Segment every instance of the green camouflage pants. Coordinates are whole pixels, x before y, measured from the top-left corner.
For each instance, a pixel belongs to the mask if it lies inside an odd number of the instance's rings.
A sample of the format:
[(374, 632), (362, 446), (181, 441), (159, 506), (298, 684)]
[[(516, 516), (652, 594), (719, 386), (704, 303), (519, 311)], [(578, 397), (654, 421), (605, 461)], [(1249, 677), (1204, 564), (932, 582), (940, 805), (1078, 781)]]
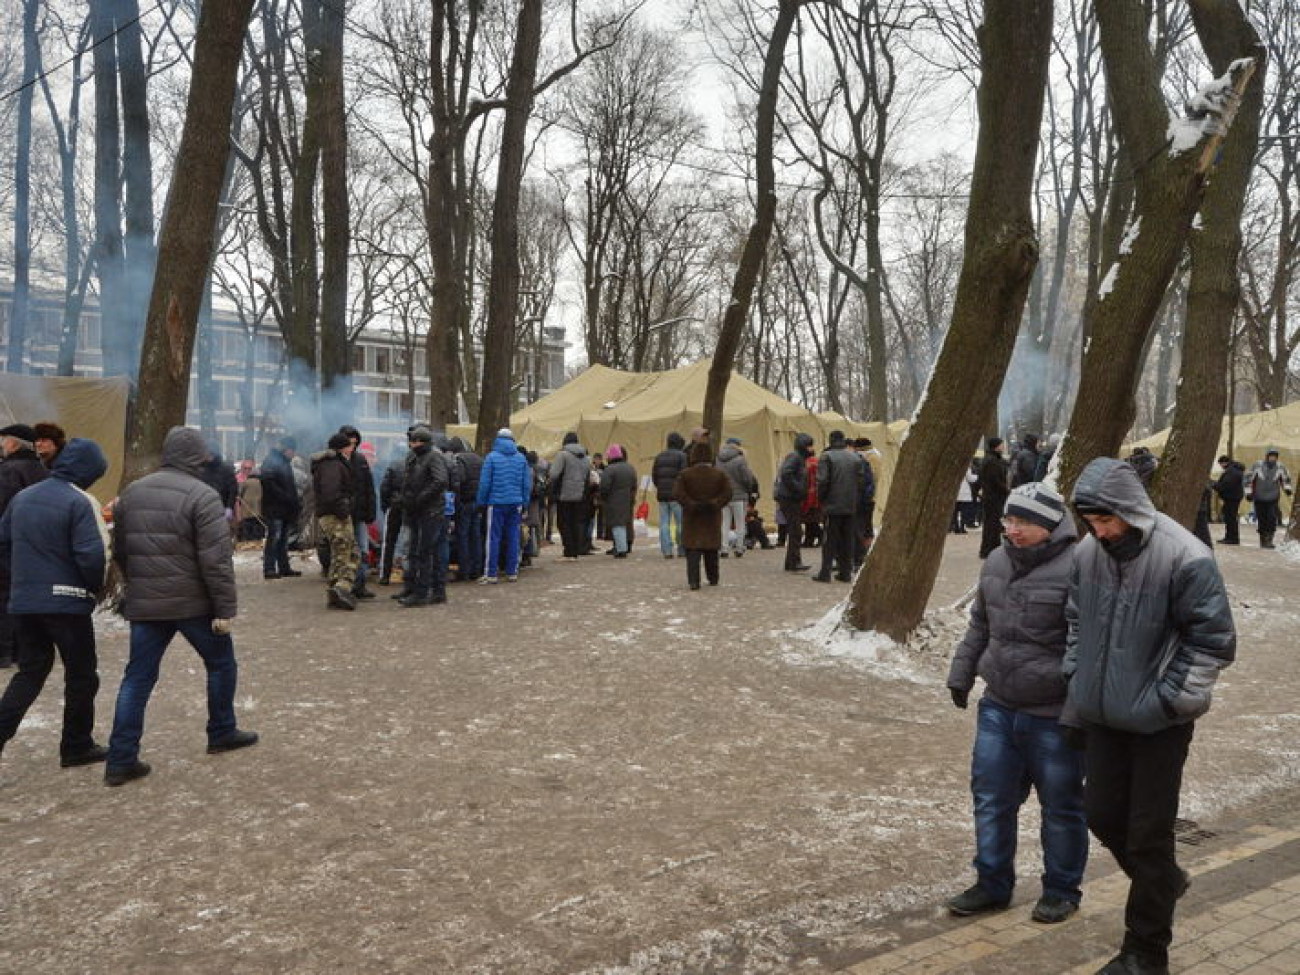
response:
[(343, 587), (351, 591), (354, 584), (359, 564), (359, 552), (357, 547), (355, 531), (351, 519), (330, 515), (322, 515), (319, 519), (320, 530), (328, 543), (330, 551), (330, 563), (328, 575), (328, 586), (333, 587)]

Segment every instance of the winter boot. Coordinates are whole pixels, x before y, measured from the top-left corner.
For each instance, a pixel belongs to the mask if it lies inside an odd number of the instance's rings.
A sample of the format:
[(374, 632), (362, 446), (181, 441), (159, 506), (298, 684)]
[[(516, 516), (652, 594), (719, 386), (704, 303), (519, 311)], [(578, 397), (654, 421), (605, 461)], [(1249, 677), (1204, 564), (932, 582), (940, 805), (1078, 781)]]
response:
[(946, 902), (947, 909), (954, 915), (962, 917), (999, 910), (1006, 908), (1011, 901), (996, 899), (980, 886), (976, 884)]
[(1261, 534), (1261, 540), (1260, 547), (1264, 549), (1274, 549), (1274, 535), (1270, 533), (1268, 534)]

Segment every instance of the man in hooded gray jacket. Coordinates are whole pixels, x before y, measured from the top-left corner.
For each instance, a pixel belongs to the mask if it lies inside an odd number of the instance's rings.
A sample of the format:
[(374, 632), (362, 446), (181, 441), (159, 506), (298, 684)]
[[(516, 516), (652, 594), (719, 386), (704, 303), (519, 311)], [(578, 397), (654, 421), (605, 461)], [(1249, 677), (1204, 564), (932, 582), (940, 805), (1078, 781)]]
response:
[(1210, 551), (1187, 530), (1155, 509), (1135, 470), (1121, 459), (1096, 458), (1086, 466), (1075, 485), (1071, 501), (1091, 533), (1078, 545), (1066, 614), (1068, 629), (1064, 673), (1070, 687), (1062, 722), (1083, 728), (1087, 742), (1085, 804), (1089, 827), (1130, 878), (1122, 950), (1098, 975), (1161, 975), (1167, 973), (1174, 909), (1189, 880), (1176, 862), (1174, 828), (1184, 766), (1196, 719), (1208, 711), (1217, 674), (1234, 660), (1236, 637), (1225, 585)]

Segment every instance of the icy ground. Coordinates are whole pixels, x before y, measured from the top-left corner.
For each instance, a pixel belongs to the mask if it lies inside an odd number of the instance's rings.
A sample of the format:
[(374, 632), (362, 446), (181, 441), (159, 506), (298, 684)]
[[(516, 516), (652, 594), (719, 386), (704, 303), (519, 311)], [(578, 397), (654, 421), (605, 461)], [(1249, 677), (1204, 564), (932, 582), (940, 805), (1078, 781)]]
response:
[[(242, 613), (237, 624), (240, 723), (264, 735), (256, 749), (216, 757), (204, 754), (203, 672), (197, 657), (181, 643), (171, 649), (148, 716), (143, 754), (155, 774), (120, 789), (105, 789), (99, 769), (60, 770), (57, 760), (60, 670), (0, 762), (0, 833), (5, 851), (0, 903), (0, 971), (34, 973), (480, 973), (666, 975), (831, 971), (889, 931), (879, 920), (900, 909), (935, 904), (970, 881), (969, 751), (974, 712), (953, 709), (943, 685), (948, 656), (964, 625), (958, 603), (977, 574), (977, 536), (951, 537), (926, 628), (908, 648), (837, 628), (828, 613), (847, 590), (781, 572), (779, 551), (723, 561), (721, 587), (688, 592), (681, 560), (665, 561), (643, 540), (626, 562), (597, 555), (569, 565), (550, 547), (516, 585), (451, 587), (448, 606), (406, 611), (382, 597), (352, 613), (326, 612), (318, 575), (263, 583), (255, 556), (240, 555)], [(1241, 549), (1219, 549), (1241, 634), (1240, 662), (1223, 677), (1214, 711), (1197, 728), (1182, 815), (1206, 825), (1300, 779), (1300, 672), (1295, 665), (1300, 551), (1261, 552), (1248, 534)], [(102, 618), (99, 733), (105, 738), (125, 654), (126, 628)], [(1037, 895), (1033, 812), (1025, 812), (1020, 901)]]

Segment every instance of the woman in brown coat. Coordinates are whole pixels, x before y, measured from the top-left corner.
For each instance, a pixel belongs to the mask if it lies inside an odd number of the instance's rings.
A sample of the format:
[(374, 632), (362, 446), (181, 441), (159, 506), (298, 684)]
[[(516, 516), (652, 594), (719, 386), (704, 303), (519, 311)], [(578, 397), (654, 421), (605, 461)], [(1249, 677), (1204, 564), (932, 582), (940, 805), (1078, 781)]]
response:
[(688, 456), (690, 465), (677, 476), (674, 498), (682, 505), (681, 545), (686, 552), (688, 582), (692, 590), (700, 589), (700, 564), (702, 556), (709, 585), (717, 585), (719, 580), (719, 542), (721, 535), (721, 509), (730, 502), (732, 491), (731, 481), (725, 472), (713, 466), (714, 458), (712, 448), (708, 442), (692, 443)]

